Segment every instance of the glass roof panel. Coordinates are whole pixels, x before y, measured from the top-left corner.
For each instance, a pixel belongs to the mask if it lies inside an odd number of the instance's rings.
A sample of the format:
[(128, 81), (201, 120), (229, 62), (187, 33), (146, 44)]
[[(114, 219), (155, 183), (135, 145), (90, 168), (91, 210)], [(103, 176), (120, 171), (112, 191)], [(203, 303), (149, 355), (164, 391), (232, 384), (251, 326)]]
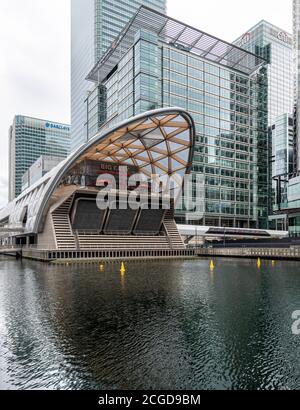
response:
[(149, 138), (151, 139), (164, 140), (164, 136), (162, 134), (160, 130), (160, 128), (156, 128), (156, 129), (146, 133), (142, 133), (143, 139)]
[(171, 159), (172, 170), (174, 171), (175, 170), (182, 167), (182, 164), (181, 164), (174, 159)]
[(171, 150), (174, 151), (179, 150), (177, 149), (182, 149), (183, 147), (183, 145), (173, 142), (171, 141), (172, 140), (168, 141), (168, 143), (170, 147)]
[[(236, 69), (248, 74), (257, 70), (263, 64), (267, 62), (264, 59), (227, 42), (210, 35), (196, 28), (191, 27), (170, 17), (164, 15), (146, 6), (142, 6), (126, 26), (99, 62), (95, 66), (88, 75), (87, 79), (91, 81), (98, 82), (103, 81), (106, 77), (128, 51), (134, 43), (134, 39), (137, 32), (142, 29), (147, 30), (157, 34), (161, 41), (171, 43), (176, 47), (180, 41), (185, 43), (188, 51), (204, 58), (211, 59), (216, 57), (220, 59), (220, 64), (230, 68)], [(232, 48), (239, 57), (238, 60), (244, 55), (248, 56), (247, 60), (244, 65), (235, 66), (232, 59), (222, 52), (222, 47), (216, 49), (213, 54), (209, 54), (214, 46), (219, 43), (221, 43)], [(194, 45), (198, 35), (202, 37)]]
[(176, 156), (179, 158), (187, 162), (189, 157), (189, 150), (187, 149), (180, 152), (178, 152), (177, 151)]
[(145, 161), (141, 161), (140, 159), (135, 159), (135, 160), (140, 167), (144, 166), (146, 163)]
[[(146, 138), (142, 138), (145, 146), (148, 148), (151, 148), (157, 145), (158, 144), (158, 140), (147, 138), (146, 140)], [(165, 143), (164, 144), (165, 146)]]
[(142, 170), (146, 170), (147, 171), (151, 174), (152, 174), (152, 169), (151, 165), (148, 165), (144, 167), (143, 166)]
[(151, 154), (154, 160), (158, 160), (157, 159), (162, 157), (162, 154), (161, 153), (157, 153), (153, 151), (151, 151)]

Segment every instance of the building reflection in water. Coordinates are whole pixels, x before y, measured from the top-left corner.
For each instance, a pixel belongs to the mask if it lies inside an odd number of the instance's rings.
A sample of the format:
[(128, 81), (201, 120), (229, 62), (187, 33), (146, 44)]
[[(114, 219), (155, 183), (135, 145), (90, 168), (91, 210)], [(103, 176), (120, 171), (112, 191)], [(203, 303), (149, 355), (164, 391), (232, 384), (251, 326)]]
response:
[(97, 388), (149, 389), (280, 388), (299, 388), (299, 359), (299, 347), (289, 331), (289, 314), (297, 308), (300, 268), (295, 264), (280, 264), (263, 263), (261, 270), (257, 270), (255, 261), (225, 260), (216, 264), (212, 281), (208, 260), (134, 263), (126, 263), (126, 274), (120, 274), (120, 264), (107, 264), (102, 272), (97, 265), (51, 266), (32, 262), (1, 261), (0, 268), (0, 381), (0, 387), (82, 389)]

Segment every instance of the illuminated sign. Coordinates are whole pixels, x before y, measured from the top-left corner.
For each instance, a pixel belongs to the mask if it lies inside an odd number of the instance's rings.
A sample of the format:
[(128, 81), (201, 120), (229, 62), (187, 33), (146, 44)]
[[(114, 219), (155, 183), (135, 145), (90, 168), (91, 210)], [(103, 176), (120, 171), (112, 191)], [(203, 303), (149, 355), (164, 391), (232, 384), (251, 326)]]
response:
[(70, 127), (59, 124), (51, 123), (47, 122), (45, 125), (46, 128), (49, 129), (55, 129), (65, 131), (70, 131)]

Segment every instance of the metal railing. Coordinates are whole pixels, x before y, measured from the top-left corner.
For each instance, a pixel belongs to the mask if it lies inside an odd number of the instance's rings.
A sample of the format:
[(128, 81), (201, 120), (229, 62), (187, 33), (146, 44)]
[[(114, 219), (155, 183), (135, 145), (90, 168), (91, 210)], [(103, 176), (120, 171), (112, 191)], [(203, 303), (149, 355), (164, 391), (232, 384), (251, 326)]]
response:
[(220, 248), (200, 248), (196, 249), (197, 255), (214, 256), (239, 257), (247, 257), (251, 258), (255, 257), (270, 258), (276, 259), (280, 258), (285, 259), (300, 259), (300, 247), (294, 247), (292, 248), (266, 248), (262, 249), (256, 248), (226, 248), (228, 249)]
[(91, 236), (95, 235), (100, 237), (103, 238), (110, 238), (115, 236), (137, 238), (141, 236), (157, 237), (161, 237), (165, 236), (164, 232), (156, 232), (138, 231), (138, 233), (130, 234), (132, 233), (124, 233), (124, 231), (116, 231), (112, 233), (106, 234), (100, 233), (102, 232), (98, 230), (92, 231), (94, 230), (76, 230), (75, 233), (80, 236)]

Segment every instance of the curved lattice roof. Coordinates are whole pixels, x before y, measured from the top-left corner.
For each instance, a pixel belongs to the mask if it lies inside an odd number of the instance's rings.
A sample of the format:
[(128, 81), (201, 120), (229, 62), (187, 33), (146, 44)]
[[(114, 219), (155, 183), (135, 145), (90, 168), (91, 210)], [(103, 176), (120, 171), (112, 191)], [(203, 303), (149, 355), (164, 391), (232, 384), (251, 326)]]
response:
[[(85, 160), (91, 160), (107, 162), (123, 165), (135, 165), (140, 172), (149, 178), (153, 174), (163, 177), (167, 176), (182, 177), (191, 170), (195, 135), (195, 127), (192, 117), (185, 111), (179, 108), (167, 108), (148, 112), (133, 118), (111, 128), (105, 128), (86, 144), (79, 147), (77, 151), (71, 155), (34, 185), (23, 192), (20, 196), (0, 212), (0, 219), (9, 216), (9, 224), (16, 225), (21, 221), (25, 206), (28, 214), (24, 231), (28, 233), (37, 233), (43, 220), (49, 208), (52, 196), (67, 174), (74, 166)], [(178, 184), (182, 182), (180, 178), (176, 179)]]
[(159, 175), (165, 175), (184, 174), (191, 165), (191, 149), (193, 146), (193, 132), (191, 132), (191, 120), (186, 113), (178, 111), (163, 111), (159, 110), (144, 116), (132, 120), (130, 123), (109, 132), (103, 138), (95, 137), (93, 142), (89, 146), (78, 158), (76, 162), (78, 163), (86, 159), (132, 165), (138, 167), (140, 171), (149, 177), (154, 174)]

